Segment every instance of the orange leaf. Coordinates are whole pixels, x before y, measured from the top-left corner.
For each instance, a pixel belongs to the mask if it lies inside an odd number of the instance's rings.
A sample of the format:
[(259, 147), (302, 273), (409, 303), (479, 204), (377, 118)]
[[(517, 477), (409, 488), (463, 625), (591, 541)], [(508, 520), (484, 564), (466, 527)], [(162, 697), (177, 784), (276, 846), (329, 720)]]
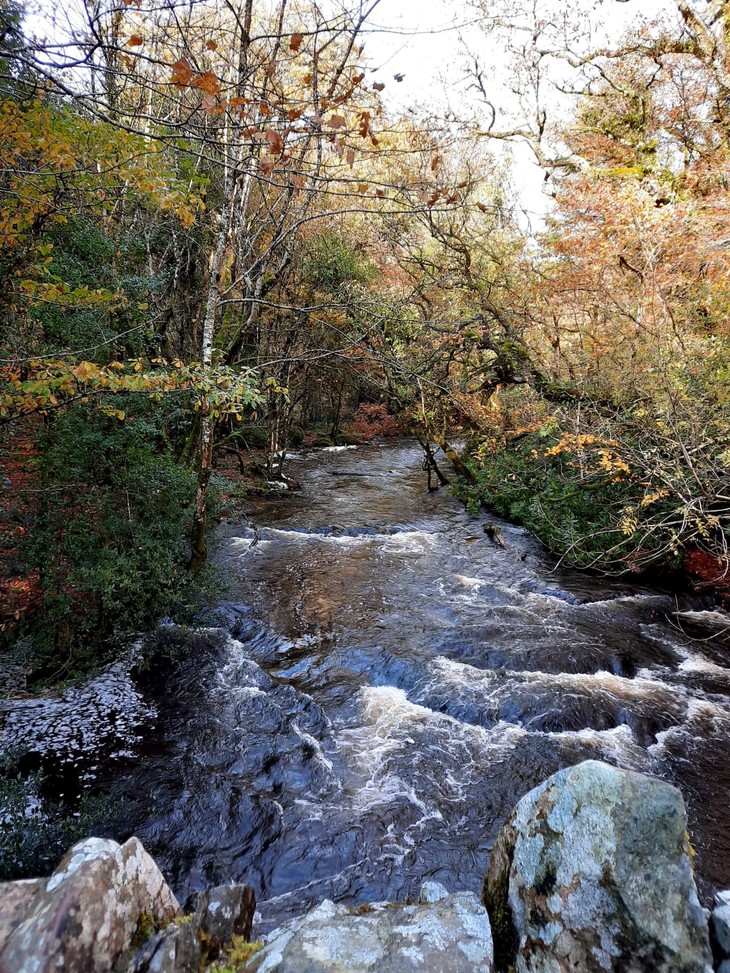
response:
[(205, 45), (207, 50), (212, 51), (218, 50), (217, 49), (218, 45), (217, 44), (214, 40), (208, 40)]
[(385, 87), (384, 83), (377, 82), (372, 85), (374, 90), (379, 91), (383, 91)]
[(128, 42), (128, 46), (132, 47), (137, 46), (141, 46), (144, 42), (144, 38), (139, 34), (134, 33), (130, 38)]
[(477, 202), (476, 205), (479, 210), (484, 213), (488, 212), (488, 207), (484, 204), (480, 202)]
[(303, 109), (290, 109), (287, 114), (289, 121), (294, 121), (300, 118), (303, 113)]
[(263, 133), (264, 137), (269, 142), (269, 150), (272, 155), (279, 155), (283, 150), (283, 140), (279, 133), (270, 129)]
[(330, 117), (325, 123), (327, 127), (334, 129), (338, 129), (342, 128), (346, 126), (346, 119), (341, 115), (335, 114)]
[(310, 84), (312, 80), (312, 75), (311, 73), (307, 73), (304, 77), (303, 79), (303, 83), (306, 84)]
[(205, 73), (196, 77), (192, 83), (193, 86), (205, 92), (210, 95), (217, 95), (221, 89), (220, 83), (215, 75), (210, 71), (206, 71)]
[(367, 183), (360, 183), (358, 186), (358, 192), (361, 194), (367, 193), (368, 185)]
[(189, 84), (193, 74), (192, 68), (186, 58), (182, 57), (172, 65), (173, 71), (170, 79), (170, 83), (183, 87)]
[(355, 158), (355, 153), (352, 148), (348, 148), (346, 152), (346, 161), (350, 168), (352, 168), (354, 164)]
[(291, 37), (290, 44), (290, 48), (294, 53), (298, 52), (302, 44), (303, 40), (303, 33), (294, 33)]

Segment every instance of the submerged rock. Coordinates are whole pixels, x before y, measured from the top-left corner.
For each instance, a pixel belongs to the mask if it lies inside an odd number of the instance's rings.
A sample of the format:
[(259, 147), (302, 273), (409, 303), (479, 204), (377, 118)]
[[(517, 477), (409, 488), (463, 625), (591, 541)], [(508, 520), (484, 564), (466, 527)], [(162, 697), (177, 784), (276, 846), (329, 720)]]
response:
[(690, 860), (685, 807), (680, 792), (668, 783), (594, 761), (587, 761), (554, 775), (520, 801), (495, 842), (482, 895), (493, 925), (497, 970), (513, 967), (519, 973), (708, 973), (712, 970), (706, 911), (699, 906)]
[(243, 968), (249, 973), (384, 973), (489, 973), (492, 969), (492, 941), (488, 917), (476, 895), (465, 892), (449, 894), (435, 883), (428, 883), (419, 904), (407, 905), (381, 903), (358, 907), (337, 906), (327, 899), (304, 917), (287, 923), (269, 935), (265, 947)]
[(111, 840), (91, 838), (74, 845), (49, 879), (38, 881), (23, 905), (24, 917), (20, 918), (17, 908), (10, 920), (13, 924), (0, 954), (1, 973), (68, 971), (75, 973), (99, 973), (110, 969), (132, 946), (135, 938), (148, 926), (162, 926), (180, 914), (180, 908), (157, 866), (137, 838), (131, 838), (122, 846)]

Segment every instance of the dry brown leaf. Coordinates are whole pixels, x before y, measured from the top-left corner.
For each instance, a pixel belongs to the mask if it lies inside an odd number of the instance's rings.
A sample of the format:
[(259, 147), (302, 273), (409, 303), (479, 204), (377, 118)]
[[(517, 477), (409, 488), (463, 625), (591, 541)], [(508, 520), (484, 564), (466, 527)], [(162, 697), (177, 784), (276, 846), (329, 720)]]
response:
[(183, 87), (189, 84), (193, 75), (192, 69), (186, 58), (182, 57), (172, 65), (172, 74), (170, 78), (170, 83)]

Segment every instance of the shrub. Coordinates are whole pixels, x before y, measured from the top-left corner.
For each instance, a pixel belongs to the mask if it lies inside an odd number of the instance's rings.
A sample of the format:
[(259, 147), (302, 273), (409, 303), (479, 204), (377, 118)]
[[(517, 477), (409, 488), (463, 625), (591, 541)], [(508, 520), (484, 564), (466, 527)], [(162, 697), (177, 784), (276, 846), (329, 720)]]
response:
[(29, 618), (24, 634), (33, 681), (86, 672), (109, 656), (111, 635), (144, 630), (161, 616), (184, 612), (196, 603), (199, 591), (188, 576), (186, 534), (195, 485), (193, 474), (176, 462), (167, 433), (164, 412), (158, 406), (114, 402), (124, 407), (128, 417), (124, 422), (87, 408), (71, 409), (51, 426), (40, 445), (37, 473), (42, 489), (36, 522), (26, 556), (28, 571), (37, 571), (43, 600), (39, 610)]
[(389, 414), (385, 405), (381, 403), (361, 403), (351, 420), (350, 427), (354, 435), (363, 440), (370, 440), (376, 438), (392, 437), (402, 434), (401, 425), (395, 417)]

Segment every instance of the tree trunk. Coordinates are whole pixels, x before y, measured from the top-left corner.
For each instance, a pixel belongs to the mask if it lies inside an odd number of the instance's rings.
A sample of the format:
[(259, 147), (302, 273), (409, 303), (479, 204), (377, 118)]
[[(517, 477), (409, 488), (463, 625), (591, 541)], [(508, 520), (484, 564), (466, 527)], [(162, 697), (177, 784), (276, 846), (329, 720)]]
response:
[(472, 472), (463, 462), (456, 451), (445, 439), (444, 434), (435, 428), (431, 430), (431, 437), (443, 451), (451, 463), (457, 474), (471, 484), (475, 484), (476, 480)]
[[(191, 555), (188, 568), (195, 572), (199, 571), (207, 560), (207, 494), (212, 471), (214, 422), (210, 412), (210, 404), (207, 394), (203, 393), (200, 400), (200, 430), (197, 457), (197, 479), (196, 496), (191, 537)], [(206, 368), (211, 367), (217, 308), (219, 298), (221, 270), (228, 228), (228, 216), (233, 193), (233, 178), (229, 176), (226, 180), (223, 205), (215, 246), (210, 261), (210, 272), (205, 318), (203, 326), (201, 363)]]

